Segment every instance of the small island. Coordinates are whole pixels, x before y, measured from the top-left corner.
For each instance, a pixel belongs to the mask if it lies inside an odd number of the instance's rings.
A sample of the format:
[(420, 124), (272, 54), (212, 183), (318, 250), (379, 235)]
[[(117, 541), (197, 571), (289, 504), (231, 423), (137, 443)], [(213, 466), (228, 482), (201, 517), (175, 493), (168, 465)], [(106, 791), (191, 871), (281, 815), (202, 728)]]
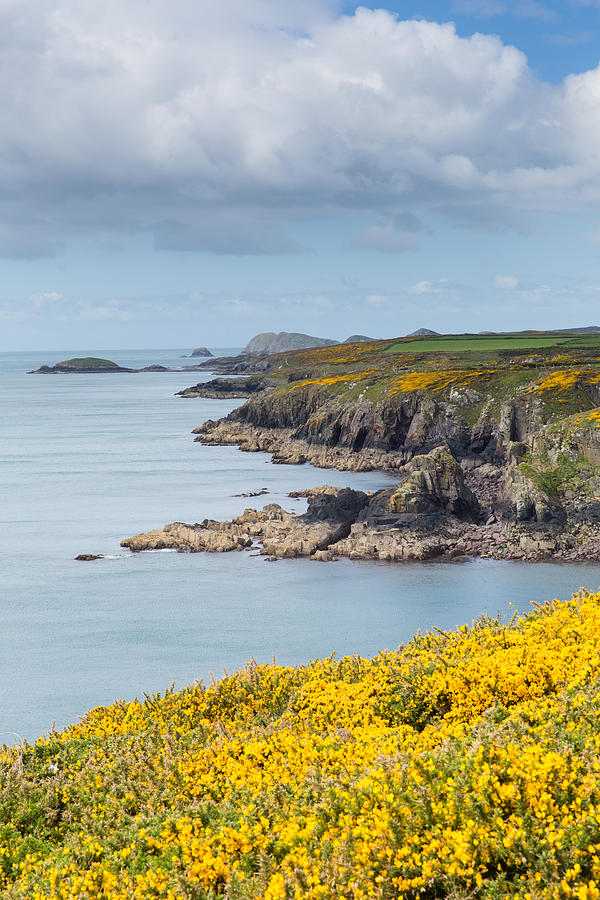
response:
[(101, 358), (91, 357), (75, 358), (62, 361), (52, 366), (43, 365), (36, 370), (32, 370), (27, 374), (48, 374), (81, 373), (128, 372), (136, 371), (130, 368), (121, 367), (115, 362)]
[(157, 364), (153, 364), (140, 368), (123, 367), (113, 361), (101, 358), (86, 357), (84, 358), (73, 358), (57, 363), (53, 366), (43, 365), (35, 370), (31, 370), (26, 374), (72, 374), (125, 373), (166, 373), (186, 371), (197, 371), (199, 367), (195, 365), (181, 368), (173, 368)]
[(211, 352), (207, 347), (198, 347), (193, 350), (191, 354), (191, 358), (210, 358), (214, 356)]

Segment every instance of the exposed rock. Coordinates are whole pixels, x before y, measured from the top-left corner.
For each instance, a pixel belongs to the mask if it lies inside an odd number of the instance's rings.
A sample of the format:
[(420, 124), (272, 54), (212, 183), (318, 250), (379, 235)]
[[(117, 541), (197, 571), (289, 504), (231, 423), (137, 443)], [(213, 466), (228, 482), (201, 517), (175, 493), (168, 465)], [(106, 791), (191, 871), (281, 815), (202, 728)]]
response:
[(268, 494), (269, 490), (265, 487), (257, 491), (245, 492), (238, 494), (233, 495), (234, 497), (245, 498), (252, 498), (262, 496)]
[(87, 554), (80, 554), (74, 558), (77, 561), (92, 561), (105, 558), (100, 554), (91, 554), (85, 553)]
[[(318, 495), (326, 495), (336, 497), (346, 488), (326, 484), (315, 487), (288, 492), (288, 497), (293, 498), (312, 498)], [(369, 491), (366, 496), (370, 496)]]
[(370, 505), (385, 514), (399, 514), (410, 513), (429, 514), (439, 512), (450, 514), (460, 519), (476, 520), (478, 515), (478, 501), (465, 483), (463, 472), (455, 458), (443, 447), (438, 447), (428, 454), (415, 457), (405, 468), (407, 476), (398, 486), (382, 493)]
[(263, 390), (268, 386), (264, 380), (253, 378), (233, 378), (229, 379), (223, 378), (217, 378), (207, 382), (202, 382), (178, 392), (174, 395), (189, 398), (199, 397), (211, 399), (226, 399), (247, 398)]
[(264, 553), (270, 556), (285, 557), (311, 556), (317, 551), (325, 549), (349, 533), (351, 524), (368, 501), (368, 496), (362, 492), (344, 488), (336, 495), (316, 494), (310, 499), (308, 512), (301, 516), (290, 513), (277, 504), (269, 504), (261, 510), (248, 509), (230, 522), (207, 520), (195, 525), (172, 523), (163, 528), (122, 540), (121, 545), (135, 551), (173, 548), (188, 552), (222, 552), (242, 549), (252, 546), (254, 540), (260, 540)]
[(343, 405), (317, 386), (308, 386), (284, 393), (260, 392), (219, 422), (210, 421), (195, 430), (201, 442), (213, 444), (235, 444), (248, 451), (264, 450), (272, 453), (274, 462), (300, 463), (307, 461), (320, 467), (359, 470), (397, 468), (410, 460), (413, 456), (427, 453), (443, 442), (458, 460), (474, 455), (482, 461), (501, 461), (505, 454), (505, 442), (492, 423), (468, 425), (459, 403), (451, 403), (415, 393), (376, 404), (363, 399)]
[[(403, 470), (403, 479), (396, 487), (371, 494), (326, 485), (297, 493), (308, 498), (308, 511), (301, 516), (290, 513), (277, 504), (269, 504), (261, 510), (248, 509), (228, 523), (206, 520), (193, 526), (178, 523), (121, 542), (132, 550), (175, 548), (185, 552), (242, 550), (259, 546), (261, 554), (273, 558), (309, 557), (316, 561), (327, 561), (341, 557), (382, 560), (424, 560), (444, 556), (477, 556), (500, 559), (600, 559), (600, 502), (594, 520), (576, 518), (583, 499), (580, 495), (563, 505), (557, 513), (553, 499), (541, 496), (519, 473), (512, 473), (501, 489), (512, 501), (492, 515), (478, 513), (479, 506), (460, 467), (445, 448), (437, 448), (425, 457), (416, 457)], [(498, 485), (496, 474), (483, 465), (477, 473), (480, 481), (493, 474), (492, 483)], [(527, 506), (529, 518), (523, 518), (518, 511)]]
[(355, 471), (367, 471), (375, 469), (396, 469), (405, 463), (404, 454), (374, 450), (364, 450), (359, 454), (349, 448), (331, 447), (311, 443), (293, 437), (293, 429), (279, 429), (258, 428), (241, 423), (209, 420), (192, 432), (197, 435), (196, 441), (208, 445), (237, 445), (242, 451), (249, 452), (265, 451), (272, 454), (272, 462), (278, 464), (301, 464), (308, 462), (318, 467)]
[(192, 350), (191, 357), (193, 358), (195, 357), (210, 358), (214, 356), (211, 352), (207, 347), (198, 347)]
[(509, 465), (504, 472), (504, 478), (499, 499), (498, 508), (502, 518), (519, 522), (556, 523), (564, 523), (566, 516), (565, 511), (557, 500), (551, 497), (529, 477), (523, 467), (518, 465)]
[(135, 552), (170, 548), (188, 552), (226, 552), (243, 549), (252, 545), (252, 538), (237, 524), (204, 520), (201, 524), (189, 525), (182, 523), (172, 523), (164, 526), (163, 530), (156, 530), (136, 535), (121, 542), (121, 546), (126, 547)]

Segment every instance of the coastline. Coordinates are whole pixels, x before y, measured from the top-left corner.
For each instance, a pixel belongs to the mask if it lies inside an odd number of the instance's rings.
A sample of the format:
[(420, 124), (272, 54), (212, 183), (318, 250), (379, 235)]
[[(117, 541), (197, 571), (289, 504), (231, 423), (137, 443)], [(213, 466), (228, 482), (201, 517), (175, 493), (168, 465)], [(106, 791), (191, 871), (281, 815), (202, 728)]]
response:
[[(262, 510), (250, 509), (231, 520), (204, 520), (194, 525), (178, 522), (124, 539), (120, 545), (135, 552), (170, 548), (185, 552), (221, 552), (253, 550), (270, 559), (309, 557), (316, 561), (333, 561), (344, 557), (357, 560), (418, 561), (465, 556), (503, 560), (538, 561), (597, 561), (600, 557), (600, 530), (593, 520), (599, 515), (595, 507), (590, 522), (582, 507), (590, 500), (580, 493), (561, 506), (517, 480), (508, 485), (506, 473), (500, 466), (465, 458), (460, 464), (444, 444), (425, 454), (415, 454), (407, 464), (405, 454), (369, 449), (354, 450), (313, 444), (295, 437), (292, 428), (260, 428), (235, 420), (236, 409), (225, 419), (207, 422), (193, 431), (196, 441), (209, 446), (236, 446), (243, 452), (270, 452), (273, 463), (300, 465), (308, 462), (315, 467), (358, 472), (377, 470), (398, 476), (397, 487), (371, 495), (327, 485), (303, 491), (308, 500), (308, 511), (302, 515), (292, 514), (276, 504), (269, 504)], [(522, 514), (531, 504), (535, 515), (528, 518)], [(348, 506), (348, 496), (355, 500)]]

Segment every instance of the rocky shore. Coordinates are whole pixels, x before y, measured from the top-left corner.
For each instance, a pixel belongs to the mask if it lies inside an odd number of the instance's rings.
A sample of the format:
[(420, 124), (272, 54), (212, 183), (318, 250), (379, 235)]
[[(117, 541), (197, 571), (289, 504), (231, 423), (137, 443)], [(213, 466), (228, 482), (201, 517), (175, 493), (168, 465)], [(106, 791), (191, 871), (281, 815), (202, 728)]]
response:
[(325, 485), (293, 495), (308, 497), (308, 512), (298, 516), (273, 503), (261, 510), (247, 509), (241, 516), (225, 522), (209, 520), (194, 524), (177, 523), (123, 540), (121, 545), (135, 551), (172, 548), (185, 552), (224, 552), (256, 549), (268, 559), (306, 557), (323, 562), (340, 558), (379, 560), (424, 560), (439, 557), (479, 556), (484, 558), (534, 560), (595, 560), (600, 558), (600, 502), (580, 494), (561, 504), (517, 476), (512, 468), (501, 474), (494, 465), (461, 465), (446, 447), (438, 447), (429, 453), (415, 457), (399, 471), (401, 479), (396, 486), (373, 494)]
[(228, 399), (248, 398), (257, 393), (264, 390), (269, 386), (261, 379), (231, 378), (216, 378), (206, 382), (202, 382), (178, 392), (175, 396), (187, 398)]
[(350, 471), (385, 470), (396, 477), (396, 486), (371, 496), (358, 491), (317, 488), (309, 492), (308, 512), (297, 516), (272, 503), (261, 510), (249, 510), (231, 522), (174, 523), (123, 542), (134, 551), (170, 547), (184, 551), (257, 550), (269, 558), (304, 556), (321, 560), (340, 557), (389, 560), (425, 559), (465, 555), (509, 559), (600, 560), (600, 369), (595, 348), (568, 351), (548, 349), (545, 356), (512, 346), (488, 359), (467, 349), (461, 359), (450, 353), (406, 353), (404, 345), (388, 341), (259, 357), (214, 360), (213, 369), (226, 375), (180, 392), (183, 397), (244, 397), (247, 401), (218, 421), (209, 420), (193, 430), (199, 444), (234, 445), (247, 452), (269, 452), (274, 463), (304, 464)]

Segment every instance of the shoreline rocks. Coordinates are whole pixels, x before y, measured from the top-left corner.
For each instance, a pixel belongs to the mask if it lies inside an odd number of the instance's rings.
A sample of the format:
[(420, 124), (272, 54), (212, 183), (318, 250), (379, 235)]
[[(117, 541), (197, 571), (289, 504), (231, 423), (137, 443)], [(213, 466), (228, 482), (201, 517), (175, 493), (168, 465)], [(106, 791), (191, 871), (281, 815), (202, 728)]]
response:
[[(289, 512), (277, 504), (267, 504), (262, 510), (246, 509), (243, 514), (227, 522), (208, 520), (192, 525), (172, 523), (163, 528), (122, 540), (121, 545), (135, 551), (172, 548), (185, 552), (222, 552), (256, 549), (267, 558), (307, 557), (319, 562), (342, 557), (367, 560), (404, 561), (467, 556), (498, 559), (529, 560), (600, 560), (600, 519), (594, 523), (581, 514), (582, 497), (575, 497), (557, 510), (555, 502), (534, 485), (514, 479), (512, 472), (502, 480), (492, 466), (483, 472), (461, 465), (444, 446), (415, 458), (403, 467), (401, 481), (394, 487), (373, 494), (325, 485), (291, 494), (308, 498), (308, 510), (300, 516)], [(482, 503), (471, 488), (478, 482), (489, 481), (491, 504)]]
[(261, 428), (238, 422), (225, 420), (217, 421), (209, 420), (194, 430), (196, 442), (216, 446), (234, 445), (244, 452), (270, 452), (273, 464), (303, 464), (307, 462), (319, 468), (333, 468), (343, 471), (368, 471), (375, 470), (394, 471), (406, 464), (406, 457), (402, 453), (377, 450), (363, 450), (357, 452), (347, 448), (315, 444), (293, 437), (294, 428)]
[(233, 378), (216, 378), (206, 382), (202, 382), (178, 392), (174, 396), (189, 398), (230, 399), (245, 399), (265, 389), (267, 385), (261, 380), (257, 379)]

